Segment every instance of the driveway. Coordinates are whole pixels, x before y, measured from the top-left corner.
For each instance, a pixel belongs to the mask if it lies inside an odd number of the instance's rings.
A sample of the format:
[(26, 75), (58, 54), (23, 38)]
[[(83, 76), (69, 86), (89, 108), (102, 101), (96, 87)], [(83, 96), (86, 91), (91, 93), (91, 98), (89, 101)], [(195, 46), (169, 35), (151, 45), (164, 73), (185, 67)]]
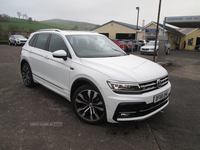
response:
[[(19, 68), (19, 55), (21, 50), (21, 46), (16, 46), (0, 45), (0, 128), (0, 150), (17, 149), (23, 150), (32, 149), (57, 149), (80, 150), (129, 150), (186, 150), (190, 149), (195, 150), (200, 149), (200, 91), (200, 79), (199, 75), (200, 69), (200, 53), (196, 52), (176, 50), (171, 52), (167, 59), (171, 60), (173, 65), (166, 68), (169, 72), (169, 76), (172, 86), (172, 91), (170, 99), (170, 104), (162, 111), (148, 119), (143, 121), (137, 122), (114, 124), (106, 123), (99, 125), (90, 125), (80, 122), (72, 112), (71, 105), (66, 99), (39, 85), (33, 88), (28, 88), (23, 85)], [(152, 56), (141, 55), (136, 52), (134, 54), (151, 59)]]

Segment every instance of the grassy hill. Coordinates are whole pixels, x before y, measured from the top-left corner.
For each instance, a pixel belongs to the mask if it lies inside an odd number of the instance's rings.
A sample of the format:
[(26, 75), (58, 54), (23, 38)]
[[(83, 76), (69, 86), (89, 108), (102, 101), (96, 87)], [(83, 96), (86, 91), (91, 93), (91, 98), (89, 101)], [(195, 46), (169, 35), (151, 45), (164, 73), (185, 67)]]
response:
[(51, 23), (59, 25), (69, 26), (73, 27), (76, 26), (83, 29), (88, 30), (90, 30), (96, 27), (97, 25), (98, 24), (94, 24), (85, 22), (72, 21), (70, 20), (56, 19), (52, 19), (48, 20), (45, 20), (41, 22)]
[(40, 29), (54, 28), (64, 30), (89, 30), (95, 25), (88, 23), (81, 23), (77, 24), (77, 22), (72, 21), (68, 21), (68, 24), (70, 25), (56, 24), (52, 23), (47, 21), (48, 22), (38, 21), (31, 21), (23, 19), (13, 18), (9, 18), (5, 19), (0, 16), (0, 40), (7, 40), (8, 38), (8, 32), (11, 31), (9, 32), (17, 31), (32, 32), (36, 31)]
[[(6, 21), (4, 20), (0, 20), (0, 24), (4, 29), (8, 29), (11, 24), (16, 26), (20, 29), (18, 30), (27, 30), (31, 29), (35, 31), (39, 30), (40, 29), (53, 28), (57, 28), (65, 30), (69, 30), (73, 28), (74, 27), (62, 25), (58, 25), (56, 24), (43, 22), (33, 21), (29, 22), (29, 21), (24, 19), (10, 18), (10, 19)], [(79, 28), (78, 30), (82, 30), (84, 29)]]

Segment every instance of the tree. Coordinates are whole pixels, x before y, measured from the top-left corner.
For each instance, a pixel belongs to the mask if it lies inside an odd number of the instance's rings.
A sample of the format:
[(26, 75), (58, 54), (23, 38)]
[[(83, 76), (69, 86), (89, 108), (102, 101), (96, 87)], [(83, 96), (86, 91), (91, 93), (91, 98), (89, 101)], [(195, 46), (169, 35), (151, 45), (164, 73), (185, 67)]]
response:
[(3, 30), (1, 24), (0, 25), (0, 41), (2, 38), (2, 32)]
[(23, 19), (27, 19), (28, 17), (26, 13), (24, 14), (23, 15)]
[(7, 20), (8, 21), (10, 17), (9, 15), (5, 14), (3, 14), (3, 20)]
[(22, 16), (21, 12), (17, 12), (17, 14), (20, 20), (21, 15)]
[(76, 26), (75, 26), (70, 30), (77, 30), (78, 28), (77, 24)]
[(32, 21), (32, 18), (30, 16), (28, 19), (29, 23), (33, 22)]
[(0, 27), (0, 40), (4, 40), (8, 39), (8, 31), (2, 28), (1, 24)]

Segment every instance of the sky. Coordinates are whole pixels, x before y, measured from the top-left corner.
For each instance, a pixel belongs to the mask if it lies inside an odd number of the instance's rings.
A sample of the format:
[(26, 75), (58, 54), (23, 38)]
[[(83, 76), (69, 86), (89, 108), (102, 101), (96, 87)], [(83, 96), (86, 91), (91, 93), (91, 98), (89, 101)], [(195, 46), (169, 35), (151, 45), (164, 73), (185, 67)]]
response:
[[(137, 12), (136, 7), (139, 7), (139, 20), (138, 25), (142, 26), (144, 19), (145, 25), (153, 21), (157, 21), (159, 4), (159, 0), (0, 0), (0, 14), (6, 14), (12, 17), (18, 18), (17, 12), (21, 12), (21, 14), (26, 14), (34, 20), (40, 21), (44, 20), (53, 19), (60, 19), (76, 21), (92, 23), (100, 25), (104, 24), (112, 20), (137, 25)], [(200, 16), (200, 0), (161, 0), (160, 23), (163, 23), (164, 17), (183, 16)]]

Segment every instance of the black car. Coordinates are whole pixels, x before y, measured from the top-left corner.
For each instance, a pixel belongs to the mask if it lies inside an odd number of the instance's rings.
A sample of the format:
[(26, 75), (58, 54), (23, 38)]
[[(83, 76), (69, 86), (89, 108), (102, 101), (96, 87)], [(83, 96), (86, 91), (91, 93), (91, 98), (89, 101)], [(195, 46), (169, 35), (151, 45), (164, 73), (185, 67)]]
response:
[(196, 45), (195, 50), (200, 50), (200, 45)]

